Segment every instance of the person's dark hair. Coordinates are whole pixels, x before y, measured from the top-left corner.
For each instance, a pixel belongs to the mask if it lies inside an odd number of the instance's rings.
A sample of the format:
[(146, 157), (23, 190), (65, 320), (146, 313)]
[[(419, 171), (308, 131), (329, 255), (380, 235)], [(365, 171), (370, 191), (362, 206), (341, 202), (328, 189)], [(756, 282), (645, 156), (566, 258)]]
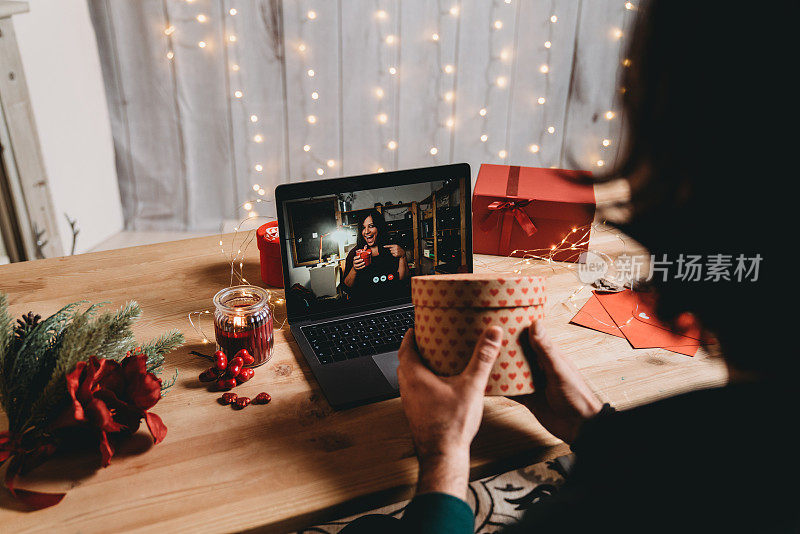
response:
[(366, 213), (359, 221), (357, 240), (355, 248), (360, 249), (367, 245), (363, 235), (364, 222), (368, 217), (372, 217), (372, 220), (377, 230), (376, 246), (380, 247), (389, 244), (388, 237), (388, 226), (382, 214), (374, 209)]
[(784, 357), (790, 349), (787, 331), (779, 333), (778, 316), (787, 313), (778, 307), (782, 297), (792, 306), (783, 286), (794, 285), (788, 265), (789, 243), (779, 250), (770, 247), (773, 238), (791, 238), (780, 219), (793, 211), (787, 205), (789, 182), (795, 182), (797, 173), (790, 171), (797, 149), (792, 147), (794, 137), (780, 129), (783, 121), (796, 129), (797, 97), (791, 95), (795, 85), (786, 78), (797, 45), (792, 44), (797, 3), (772, 3), (762, 19), (752, 7), (731, 3), (656, 0), (639, 4), (640, 13), (627, 55), (631, 62), (623, 77), (623, 108), (628, 133), (615, 171), (605, 178), (624, 177), (631, 186), (631, 218), (620, 227), (659, 259), (663, 253), (673, 262), (683, 255), (730, 255), (735, 268), (738, 256), (761, 257), (758, 282), (714, 281), (705, 278), (697, 282), (653, 279), (659, 294), (659, 315), (668, 320), (685, 311), (691, 311), (719, 341), (725, 358), (737, 368), (767, 373), (787, 372), (787, 364), (797, 368), (797, 359)]

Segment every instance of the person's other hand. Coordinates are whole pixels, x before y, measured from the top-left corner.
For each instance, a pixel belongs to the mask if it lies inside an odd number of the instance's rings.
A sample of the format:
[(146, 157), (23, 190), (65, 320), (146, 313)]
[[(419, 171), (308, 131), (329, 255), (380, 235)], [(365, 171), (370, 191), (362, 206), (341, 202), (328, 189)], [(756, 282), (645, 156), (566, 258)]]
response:
[(469, 448), (481, 422), (484, 404), (484, 393), (488, 378), (501, 346), (502, 330), (497, 326), (486, 329), (477, 343), (471, 359), (462, 373), (451, 377), (439, 377), (424, 366), (417, 352), (413, 328), (406, 333), (399, 351), (398, 377), (403, 408), (407, 417), (420, 464), (418, 493), (437, 491), (465, 498), (469, 472)]
[(546, 429), (552, 434), (567, 443), (573, 443), (581, 424), (598, 413), (602, 407), (602, 403), (587, 384), (574, 364), (555, 347), (545, 331), (541, 321), (536, 321), (528, 329), (528, 338), (536, 358), (537, 366), (531, 365), (532, 368), (543, 374), (543, 378), (544, 388), (529, 395), (513, 397), (526, 406)]
[(356, 254), (353, 259), (353, 266), (357, 271), (362, 269), (366, 266), (364, 260), (357, 254)]
[(390, 245), (386, 245), (382, 248), (388, 249), (389, 253), (394, 257), (399, 258), (405, 256), (405, 250), (398, 245), (394, 244)]

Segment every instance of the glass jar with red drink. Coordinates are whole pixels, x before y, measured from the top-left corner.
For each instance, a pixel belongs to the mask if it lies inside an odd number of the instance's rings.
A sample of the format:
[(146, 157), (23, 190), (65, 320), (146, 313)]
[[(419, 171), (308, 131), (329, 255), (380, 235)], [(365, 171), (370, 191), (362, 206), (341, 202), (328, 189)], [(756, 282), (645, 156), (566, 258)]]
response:
[(222, 351), (231, 359), (240, 349), (246, 349), (255, 360), (251, 367), (262, 365), (271, 358), (273, 349), (273, 319), (269, 303), (269, 294), (263, 288), (247, 285), (228, 287), (220, 291), (214, 296), (213, 301), (215, 306), (214, 321), (217, 349)]

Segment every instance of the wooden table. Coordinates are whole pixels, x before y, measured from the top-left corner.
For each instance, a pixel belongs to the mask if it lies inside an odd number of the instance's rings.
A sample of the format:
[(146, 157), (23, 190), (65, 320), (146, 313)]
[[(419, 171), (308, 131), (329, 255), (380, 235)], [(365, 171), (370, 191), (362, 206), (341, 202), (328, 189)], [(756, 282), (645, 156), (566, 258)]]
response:
[[(186, 320), (190, 311), (210, 309), (212, 294), (229, 283), (229, 268), (214, 237), (0, 266), (0, 288), (9, 294), (13, 315), (33, 310), (46, 316), (70, 301), (89, 299), (116, 307), (131, 299), (139, 301), (144, 312), (134, 331), (144, 341), (171, 327), (184, 331), (188, 343), (167, 357), (164, 376), (179, 372), (176, 384), (154, 409), (170, 429), (164, 443), (151, 447), (143, 431), (118, 452), (107, 469), (95, 469), (98, 456), (86, 454), (67, 462), (55, 458), (37, 469), (19, 485), (33, 489), (69, 491), (60, 505), (36, 512), (22, 512), (4, 489), (0, 490), (0, 526), (7, 532), (48, 531), (84, 532), (121, 531), (239, 531), (253, 529), (280, 533), (411, 497), (417, 469), (411, 439), (398, 399), (335, 413), (323, 397), (287, 327), (277, 333), (274, 355), (238, 393), (251, 396), (262, 390), (271, 392), (273, 403), (236, 412), (215, 402), (219, 394), (208, 392), (196, 379), (209, 362), (189, 354), (190, 350), (208, 351)], [(574, 312), (560, 303), (580, 285), (571, 270), (541, 266), (536, 269), (548, 275), (549, 306), (546, 323), (555, 340), (576, 363), (597, 393), (621, 409), (696, 388), (724, 383), (727, 376), (723, 362), (702, 352), (693, 358), (657, 349), (632, 350), (625, 340), (567, 323)], [(568, 448), (547, 433), (526, 410), (507, 398), (487, 398), (484, 422), (472, 449), (473, 477), (496, 473), (566, 453)], [(478, 255), (475, 271), (508, 269), (509, 259)], [(246, 253), (244, 277), (259, 281), (257, 249), (252, 245)], [(593, 248), (615, 249), (621, 243), (610, 234), (593, 235)], [(587, 287), (576, 300), (579, 305), (590, 296)], [(286, 311), (278, 306), (276, 317), (282, 321)]]

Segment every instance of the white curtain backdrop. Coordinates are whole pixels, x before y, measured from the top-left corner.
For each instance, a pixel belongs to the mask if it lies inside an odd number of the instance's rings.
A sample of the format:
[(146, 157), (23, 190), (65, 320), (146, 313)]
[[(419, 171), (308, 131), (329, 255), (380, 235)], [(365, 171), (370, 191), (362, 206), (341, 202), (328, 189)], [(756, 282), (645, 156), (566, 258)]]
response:
[(470, 162), (475, 178), (480, 162), (593, 169), (612, 164), (621, 144), (622, 116), (619, 106), (619, 73), (626, 67), (625, 42), (636, 15), (636, 2), (604, 0), (89, 0), (98, 40), (110, 110), (126, 229), (217, 231), (223, 219), (245, 219), (249, 214), (273, 216), (272, 193), (278, 183), (457, 162)]

